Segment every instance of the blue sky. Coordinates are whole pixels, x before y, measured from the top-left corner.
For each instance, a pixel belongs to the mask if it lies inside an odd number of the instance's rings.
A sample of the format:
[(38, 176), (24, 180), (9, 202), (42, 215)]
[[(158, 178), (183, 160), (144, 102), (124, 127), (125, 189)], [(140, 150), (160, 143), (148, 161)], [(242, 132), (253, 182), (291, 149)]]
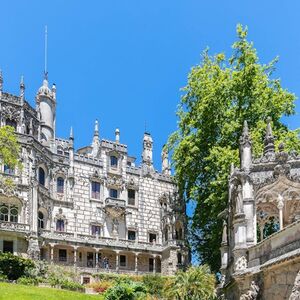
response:
[[(300, 39), (299, 28), (300, 2), (295, 0), (289, 1), (197, 1), (187, 0), (143, 1), (139, 0), (83, 1), (55, 0), (47, 1), (1, 1), (0, 36), (0, 64), (4, 77), (4, 90), (14, 93), (19, 93), (20, 76), (24, 74), (26, 87), (26, 98), (33, 104), (36, 91), (42, 82), (44, 63), (44, 26), (48, 25), (48, 60), (49, 82), (57, 85), (57, 136), (68, 137), (71, 125), (74, 129), (76, 148), (89, 144), (92, 139), (94, 119), (98, 119), (100, 123), (100, 135), (104, 138), (114, 138), (115, 127), (120, 127), (121, 142), (128, 144), (130, 153), (140, 160), (143, 134), (146, 125), (154, 140), (154, 158), (156, 167), (160, 169), (160, 155), (162, 145), (166, 142), (168, 135), (176, 129), (175, 111), (181, 95), (180, 88), (185, 85), (190, 68), (200, 62), (200, 52), (209, 45), (212, 53), (223, 52), (230, 54), (230, 47), (235, 38), (236, 23), (241, 23), (249, 26), (249, 39), (253, 40), (262, 62), (266, 63), (278, 55), (280, 60), (277, 66), (276, 76), (282, 79), (283, 86), (300, 96)], [(299, 114), (286, 120), (291, 129), (299, 127)], [(297, 112), (300, 109), (297, 101)]]

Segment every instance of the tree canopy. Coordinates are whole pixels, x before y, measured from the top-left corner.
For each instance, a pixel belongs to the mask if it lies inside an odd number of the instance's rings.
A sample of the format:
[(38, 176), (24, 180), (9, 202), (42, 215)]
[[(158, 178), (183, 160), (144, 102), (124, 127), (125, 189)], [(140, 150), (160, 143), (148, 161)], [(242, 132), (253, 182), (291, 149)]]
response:
[(231, 163), (239, 164), (239, 138), (241, 134), (244, 120), (248, 121), (252, 142), (254, 156), (259, 156), (262, 152), (267, 118), (271, 116), (273, 131), (276, 141), (276, 148), (282, 141), (287, 149), (300, 150), (300, 144), (297, 131), (290, 130), (282, 121), (282, 117), (294, 114), (296, 96), (282, 87), (280, 80), (274, 78), (274, 74), (277, 58), (266, 64), (261, 64), (252, 42), (247, 41), (248, 28), (238, 24), (237, 29), (237, 40), (232, 44), (232, 56), (227, 58), (224, 53), (210, 55), (208, 50), (203, 51), (201, 63), (192, 68), (188, 76), (187, 85), (183, 88), (184, 94), (181, 99), (177, 113), (179, 119), (177, 131), (169, 137), (169, 146), (173, 152), (173, 164), (180, 194), (188, 201), (193, 200), (197, 203), (191, 222), (191, 243), (201, 262), (209, 264), (213, 271), (218, 271), (220, 264), (220, 256), (219, 249), (221, 241), (222, 227), (222, 221), (218, 219), (217, 215), (227, 207), (229, 169)]

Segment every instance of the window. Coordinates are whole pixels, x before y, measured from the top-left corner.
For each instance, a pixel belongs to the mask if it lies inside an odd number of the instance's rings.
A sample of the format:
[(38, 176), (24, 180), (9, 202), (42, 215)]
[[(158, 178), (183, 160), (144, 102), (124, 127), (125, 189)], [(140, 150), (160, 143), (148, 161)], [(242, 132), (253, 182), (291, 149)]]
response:
[(94, 182), (93, 180), (92, 185), (92, 193), (91, 197), (95, 199), (100, 199), (100, 183), (98, 182)]
[(63, 231), (65, 230), (64, 225), (64, 220), (60, 219), (59, 218), (56, 222), (56, 231), (64, 232)]
[(128, 230), (128, 240), (134, 240), (132, 241), (136, 240), (136, 232), (132, 230)]
[(110, 189), (110, 197), (113, 198), (118, 198), (118, 190), (114, 189)]
[(110, 166), (114, 168), (117, 168), (118, 164), (118, 158), (115, 156), (111, 156), (110, 159)]
[(152, 233), (149, 233), (149, 242), (151, 243), (155, 243), (156, 241), (156, 234)]
[(128, 192), (128, 205), (135, 205), (135, 190), (129, 189)]
[(44, 219), (44, 215), (40, 210), (38, 213), (38, 227), (42, 229), (46, 228), (45, 227)]
[(14, 169), (9, 167), (8, 165), (4, 165), (4, 173), (6, 174), (13, 175), (14, 173)]
[(45, 172), (43, 168), (39, 167), (38, 172), (38, 180), (41, 185), (45, 186)]
[(16, 121), (10, 119), (6, 119), (6, 125), (8, 126), (10, 126), (13, 127), (16, 131), (17, 125)]
[(149, 272), (153, 272), (154, 268), (154, 259), (153, 258), (149, 258)]
[(3, 204), (3, 205), (0, 206), (0, 221), (4, 221), (9, 222), (7, 221), (14, 222), (18, 223), (18, 209), (17, 207), (13, 205), (9, 206)]
[(59, 249), (59, 261), (63, 261), (63, 262), (67, 261), (67, 250), (63, 249)]
[(124, 255), (120, 255), (120, 266), (122, 267), (126, 267), (126, 256)]
[(183, 238), (183, 232), (182, 228), (178, 228), (176, 231), (176, 239), (178, 240), (182, 240)]
[(177, 262), (179, 265), (182, 264), (182, 254), (181, 253), (177, 253)]
[(130, 167), (132, 166), (132, 163), (129, 161), (127, 161), (127, 166)]
[(92, 235), (100, 235), (101, 230), (101, 226), (97, 225), (92, 225), (91, 227)]
[(6, 205), (2, 205), (0, 208), (0, 220), (3, 221), (8, 221), (9, 210), (7, 206)]
[(62, 193), (60, 194), (64, 193), (64, 179), (62, 177), (58, 177), (57, 180), (57, 193)]
[(13, 253), (13, 241), (5, 241), (4, 239), (3, 244), (3, 252), (6, 252)]
[(11, 206), (10, 211), (10, 222), (16, 222), (17, 224), (18, 220), (18, 208), (15, 206)]

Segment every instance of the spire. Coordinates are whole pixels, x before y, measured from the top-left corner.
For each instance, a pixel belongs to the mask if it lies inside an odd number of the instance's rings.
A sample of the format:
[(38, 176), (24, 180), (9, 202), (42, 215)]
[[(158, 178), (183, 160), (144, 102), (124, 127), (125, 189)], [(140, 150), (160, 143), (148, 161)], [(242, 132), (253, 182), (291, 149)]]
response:
[(266, 136), (265, 134), (264, 145), (264, 155), (271, 153), (275, 153), (274, 138), (272, 131), (271, 123), (271, 119), (269, 116), (267, 119)]
[(116, 127), (115, 134), (115, 139), (116, 143), (119, 143), (120, 141), (120, 130), (117, 128)]
[(20, 82), (20, 96), (22, 102), (24, 99), (25, 91), (24, 76), (22, 74)]
[(241, 146), (245, 146), (245, 144), (251, 144), (251, 140), (249, 130), (247, 121), (245, 120), (244, 122), (242, 134), (240, 138), (240, 144)]
[(96, 118), (95, 122), (94, 131), (94, 137), (96, 137), (97, 136), (98, 138), (99, 134), (99, 128), (98, 121)]
[(48, 77), (47, 64), (47, 48), (48, 40), (47, 42), (48, 35), (47, 30), (47, 26), (45, 26), (45, 39), (44, 43), (45, 41), (44, 49), (45, 53), (43, 54), (45, 54), (44, 61), (44, 80), (48, 81)]
[(72, 125), (70, 129), (70, 134), (69, 138), (70, 140), (74, 140), (73, 129)]

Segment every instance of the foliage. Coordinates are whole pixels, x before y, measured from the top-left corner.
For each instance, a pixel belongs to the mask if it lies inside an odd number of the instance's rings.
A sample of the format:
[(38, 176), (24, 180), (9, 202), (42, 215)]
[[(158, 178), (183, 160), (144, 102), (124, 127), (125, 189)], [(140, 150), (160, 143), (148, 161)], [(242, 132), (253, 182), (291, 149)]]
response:
[(280, 80), (272, 78), (277, 58), (267, 64), (261, 64), (253, 44), (247, 40), (247, 28), (237, 25), (237, 40), (233, 45), (233, 54), (228, 60), (223, 53), (210, 56), (207, 50), (203, 52), (202, 62), (191, 69), (186, 87), (183, 88), (184, 94), (179, 105), (177, 114), (179, 118), (178, 130), (169, 139), (169, 148), (173, 150), (173, 162), (180, 193), (188, 201), (193, 199), (196, 203), (196, 208), (191, 224), (191, 239), (193, 248), (199, 256), (201, 262), (209, 264), (213, 271), (218, 271), (220, 264), (220, 255), (219, 251), (222, 229), (222, 221), (216, 217), (227, 207), (228, 176), (231, 163), (238, 164), (239, 138), (241, 134), (243, 121), (247, 119), (250, 129), (254, 156), (259, 156), (262, 152), (267, 117), (272, 117), (273, 132), (276, 138), (276, 147), (283, 141), (287, 150), (300, 150), (300, 144), (297, 131), (291, 131), (281, 121), (282, 116), (288, 116), (294, 114), (294, 107), (295, 95), (282, 88)]
[(0, 300), (43, 300), (99, 300), (103, 300), (103, 297), (100, 295), (89, 295), (81, 293), (71, 291), (48, 288), (44, 287), (28, 286), (16, 284), (4, 283), (0, 283)]
[(8, 280), (7, 276), (0, 273), (0, 282), (7, 282)]
[(143, 283), (145, 286), (148, 292), (149, 293), (158, 297), (161, 297), (163, 294), (163, 289), (165, 284), (167, 280), (166, 277), (164, 277), (157, 275), (144, 275), (142, 278)]
[(111, 281), (101, 281), (97, 282), (91, 283), (87, 286), (91, 288), (96, 292), (100, 294), (104, 293), (106, 290), (112, 287), (114, 283)]
[(25, 271), (25, 275), (28, 277), (34, 278), (45, 277), (47, 273), (48, 269), (48, 264), (44, 261), (33, 261), (34, 265), (34, 267), (32, 268), (26, 268)]
[(204, 300), (213, 299), (215, 296), (215, 276), (210, 273), (210, 268), (206, 265), (198, 267), (193, 267), (189, 268), (186, 272), (182, 271), (177, 272), (176, 276), (171, 281), (170, 279), (168, 283), (165, 288), (165, 293), (166, 299), (175, 300)]
[(107, 290), (104, 295), (105, 300), (130, 300), (145, 299), (146, 297), (146, 290), (145, 286), (141, 283), (131, 282), (129, 283), (125, 282), (121, 282), (117, 284)]
[(6, 165), (10, 166), (10, 168), (15, 168), (13, 167), (19, 166), (19, 155), (20, 147), (17, 141), (17, 138), (13, 127), (9, 126), (2, 126), (4, 127), (0, 127), (0, 160)]
[(84, 291), (84, 286), (76, 282), (69, 280), (60, 280), (59, 284), (62, 289), (65, 289), (75, 291)]
[(27, 285), (37, 285), (39, 281), (37, 278), (29, 277), (21, 277), (19, 278), (18, 278), (17, 282), (18, 284)]
[(16, 256), (10, 253), (0, 253), (0, 273), (6, 276), (10, 280), (17, 280), (18, 278), (26, 275), (26, 271), (35, 267), (35, 266), (32, 260), (23, 258), (19, 256)]

